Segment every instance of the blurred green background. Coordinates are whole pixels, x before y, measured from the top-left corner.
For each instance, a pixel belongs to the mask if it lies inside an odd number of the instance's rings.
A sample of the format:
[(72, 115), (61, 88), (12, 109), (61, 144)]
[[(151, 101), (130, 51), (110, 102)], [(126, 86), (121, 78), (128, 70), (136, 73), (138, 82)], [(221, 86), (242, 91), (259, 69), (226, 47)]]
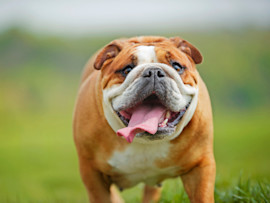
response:
[[(82, 70), (84, 65), (92, 54), (115, 38), (139, 35), (147, 35), (180, 36), (195, 45), (201, 52), (205, 60), (197, 67), (209, 90), (213, 107), (215, 139), (214, 148), (217, 165), (217, 174), (215, 194), (216, 202), (269, 202), (270, 196), (270, 37), (270, 2), (266, 0), (241, 0), (199, 1), (170, 0), (165, 2), (161, 0), (142, 0), (130, 1), (126, 0), (110, 1), (105, 0), (35, 1), (31, 0), (11, 1), (0, 1), (0, 202), (17, 203), (39, 202), (46, 203), (87, 202), (87, 195), (79, 175), (77, 155), (72, 136), (72, 115)], [(161, 203), (180, 202), (188, 202), (180, 179), (164, 181)], [(127, 203), (140, 202), (143, 184), (139, 184), (136, 188), (126, 190), (122, 193)]]
[[(1, 34), (0, 39), (0, 107), (0, 202), (85, 202), (87, 197), (79, 176), (76, 152), (73, 142), (72, 133), (72, 115), (81, 72), (83, 67), (90, 55), (111, 40), (120, 36), (100, 37), (82, 37), (78, 38), (43, 36), (30, 33), (14, 27)], [(270, 31), (261, 31), (248, 29), (240, 31), (219, 31), (208, 33), (183, 32), (178, 35), (188, 40), (200, 49), (204, 57), (204, 62), (197, 67), (200, 73), (208, 87), (212, 101), (214, 118), (215, 134), (214, 148), (217, 165), (217, 189), (221, 189), (228, 187), (238, 179), (240, 172), (247, 178), (258, 180), (270, 180), (270, 146), (270, 128), (269, 124), (270, 102)], [(123, 195), (130, 203), (139, 201), (141, 184), (137, 188), (125, 191)], [(181, 186), (180, 182), (172, 183)]]

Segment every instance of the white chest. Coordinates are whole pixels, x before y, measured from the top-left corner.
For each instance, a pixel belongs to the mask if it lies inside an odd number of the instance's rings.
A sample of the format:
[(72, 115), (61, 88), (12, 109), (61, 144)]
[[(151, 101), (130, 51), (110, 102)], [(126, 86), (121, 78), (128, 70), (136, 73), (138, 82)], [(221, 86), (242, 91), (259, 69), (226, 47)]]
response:
[[(169, 142), (163, 142), (161, 143), (153, 144), (149, 144), (133, 143), (124, 150), (126, 151), (118, 151), (114, 152), (112, 156), (109, 160), (108, 163), (112, 166), (114, 171), (120, 174), (125, 177), (128, 181), (128, 186), (134, 185), (140, 182), (144, 182), (150, 185), (154, 185), (158, 183), (161, 176), (174, 176), (176, 168), (174, 167), (163, 168), (157, 165), (157, 161), (167, 160), (168, 155), (170, 146)], [(126, 185), (122, 185), (121, 180), (114, 180), (120, 185), (126, 188)]]

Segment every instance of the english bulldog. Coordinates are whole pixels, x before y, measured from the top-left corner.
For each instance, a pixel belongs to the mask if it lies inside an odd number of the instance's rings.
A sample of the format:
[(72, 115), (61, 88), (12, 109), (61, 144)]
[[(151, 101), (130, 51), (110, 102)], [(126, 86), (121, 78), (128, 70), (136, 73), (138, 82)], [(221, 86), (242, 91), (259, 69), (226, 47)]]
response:
[(210, 203), (214, 201), (215, 163), (213, 152), (213, 129), (211, 105), (207, 89), (194, 65), (202, 63), (202, 56), (196, 47), (179, 37), (169, 38), (150, 36), (113, 40), (89, 60), (83, 73), (74, 113), (74, 120), (73, 124), (74, 138), (78, 154), (81, 176), (87, 191), (90, 202), (95, 203), (122, 202), (118, 188), (123, 189), (132, 187), (141, 182), (145, 183), (144, 194), (141, 202), (158, 202), (161, 195), (161, 182), (167, 178), (181, 177), (185, 189), (191, 202), (201, 202)]

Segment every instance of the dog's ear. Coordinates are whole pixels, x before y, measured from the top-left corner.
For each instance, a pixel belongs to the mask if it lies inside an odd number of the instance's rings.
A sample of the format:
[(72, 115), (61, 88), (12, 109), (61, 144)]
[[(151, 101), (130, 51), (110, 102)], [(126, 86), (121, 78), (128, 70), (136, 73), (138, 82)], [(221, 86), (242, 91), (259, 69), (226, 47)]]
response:
[(112, 58), (116, 57), (119, 53), (123, 47), (123, 42), (120, 40), (117, 40), (113, 41), (104, 47), (97, 55), (94, 63), (94, 67), (96, 70), (100, 70), (102, 67), (105, 61)]
[(191, 44), (185, 40), (179, 37), (174, 37), (169, 39), (175, 44), (175, 46), (178, 48), (182, 51), (187, 54), (192, 58), (195, 63), (196, 64), (200, 64), (202, 62), (203, 58), (199, 50)]

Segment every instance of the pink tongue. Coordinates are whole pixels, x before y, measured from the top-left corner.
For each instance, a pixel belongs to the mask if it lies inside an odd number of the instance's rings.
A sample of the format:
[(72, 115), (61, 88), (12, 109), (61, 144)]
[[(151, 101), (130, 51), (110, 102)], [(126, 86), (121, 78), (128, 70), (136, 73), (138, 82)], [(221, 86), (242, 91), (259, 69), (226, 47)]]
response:
[(145, 131), (151, 134), (155, 134), (157, 132), (158, 126), (159, 121), (164, 114), (166, 110), (165, 106), (160, 105), (142, 104), (137, 107), (136, 107), (132, 113), (132, 114), (128, 127), (123, 128), (117, 131), (117, 135), (125, 137), (126, 140), (131, 143), (133, 140), (136, 134), (140, 132), (145, 132)]

